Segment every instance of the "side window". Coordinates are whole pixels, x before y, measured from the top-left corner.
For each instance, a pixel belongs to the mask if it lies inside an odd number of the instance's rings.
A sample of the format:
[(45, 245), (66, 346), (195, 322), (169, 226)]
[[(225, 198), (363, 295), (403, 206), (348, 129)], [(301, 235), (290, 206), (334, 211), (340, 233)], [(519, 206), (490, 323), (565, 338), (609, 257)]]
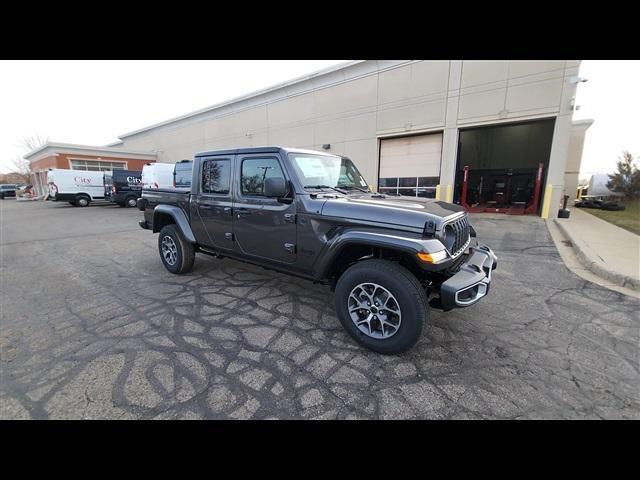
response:
[(176, 187), (190, 187), (192, 178), (192, 170), (193, 162), (182, 162), (176, 164), (174, 168), (174, 182)]
[(264, 196), (264, 182), (266, 178), (279, 177), (284, 179), (284, 174), (278, 161), (274, 158), (252, 158), (243, 160), (242, 164), (241, 181), (241, 190), (243, 195), (260, 196)]
[(202, 193), (221, 194), (229, 194), (230, 188), (230, 175), (231, 171), (229, 159), (221, 159), (217, 160), (207, 160), (203, 162), (202, 179)]

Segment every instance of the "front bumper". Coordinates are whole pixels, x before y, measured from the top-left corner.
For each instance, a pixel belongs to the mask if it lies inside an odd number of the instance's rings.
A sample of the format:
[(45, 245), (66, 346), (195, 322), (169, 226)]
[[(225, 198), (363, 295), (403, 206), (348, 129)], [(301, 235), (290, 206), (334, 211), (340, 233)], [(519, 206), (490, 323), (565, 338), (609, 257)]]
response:
[(144, 211), (146, 207), (147, 200), (141, 197), (139, 197), (136, 202), (137, 207), (140, 211)]
[(442, 309), (446, 311), (455, 308), (462, 308), (475, 304), (489, 293), (492, 274), (497, 265), (497, 257), (489, 247), (483, 245), (475, 247), (470, 247), (469, 257), (461, 266), (457, 273), (441, 284), (440, 289), (440, 302)]

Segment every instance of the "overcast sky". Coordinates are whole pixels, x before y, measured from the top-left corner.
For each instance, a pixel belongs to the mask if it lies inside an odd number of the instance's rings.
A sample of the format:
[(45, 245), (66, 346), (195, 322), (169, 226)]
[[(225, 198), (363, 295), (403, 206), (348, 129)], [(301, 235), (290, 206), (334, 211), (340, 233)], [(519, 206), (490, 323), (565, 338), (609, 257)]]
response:
[[(118, 135), (196, 110), (343, 62), (344, 61), (307, 61), (0, 61), (0, 172), (9, 171), (13, 159), (26, 153), (20, 143), (22, 138), (36, 134), (46, 137), (53, 141), (94, 145), (103, 145), (117, 140)], [(589, 81), (578, 85), (577, 103), (582, 108), (575, 112), (574, 118), (592, 118), (596, 121), (587, 132), (582, 167), (583, 174), (612, 171), (622, 150), (627, 148), (636, 156), (640, 156), (640, 131), (637, 117), (640, 105), (640, 61), (582, 61), (580, 74)]]

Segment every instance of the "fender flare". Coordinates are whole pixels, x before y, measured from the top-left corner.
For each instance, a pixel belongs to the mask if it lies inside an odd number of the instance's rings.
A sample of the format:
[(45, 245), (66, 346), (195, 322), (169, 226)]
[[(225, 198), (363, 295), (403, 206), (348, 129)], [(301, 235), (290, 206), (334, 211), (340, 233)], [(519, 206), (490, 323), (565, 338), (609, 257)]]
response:
[(350, 245), (365, 245), (375, 247), (387, 248), (393, 250), (397, 250), (408, 254), (413, 257), (420, 252), (425, 252), (430, 253), (442, 250), (443, 246), (438, 239), (425, 239), (402, 232), (391, 232), (384, 233), (371, 231), (350, 229), (340, 232), (330, 241), (324, 247), (314, 268), (314, 277), (319, 278), (325, 278), (328, 274), (334, 261), (342, 251)]
[(153, 233), (159, 232), (158, 223), (158, 217), (162, 214), (166, 214), (173, 218), (174, 221), (187, 241), (195, 245), (196, 240), (184, 211), (179, 207), (171, 205), (162, 204), (155, 207), (153, 213)]

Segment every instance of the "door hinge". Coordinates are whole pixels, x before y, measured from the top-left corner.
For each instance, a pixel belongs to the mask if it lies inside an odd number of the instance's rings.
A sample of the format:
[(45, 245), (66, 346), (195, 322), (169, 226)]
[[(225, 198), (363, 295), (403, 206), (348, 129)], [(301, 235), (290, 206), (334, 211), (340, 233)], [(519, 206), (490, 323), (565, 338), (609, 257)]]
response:
[(233, 233), (227, 232), (224, 235), (226, 240), (232, 241), (234, 240), (234, 236)]
[(291, 243), (285, 243), (284, 246), (285, 250), (290, 253), (295, 253), (295, 244)]
[(284, 214), (284, 216), (285, 222), (292, 223), (296, 224), (296, 215), (291, 213), (286, 213), (288, 214)]

